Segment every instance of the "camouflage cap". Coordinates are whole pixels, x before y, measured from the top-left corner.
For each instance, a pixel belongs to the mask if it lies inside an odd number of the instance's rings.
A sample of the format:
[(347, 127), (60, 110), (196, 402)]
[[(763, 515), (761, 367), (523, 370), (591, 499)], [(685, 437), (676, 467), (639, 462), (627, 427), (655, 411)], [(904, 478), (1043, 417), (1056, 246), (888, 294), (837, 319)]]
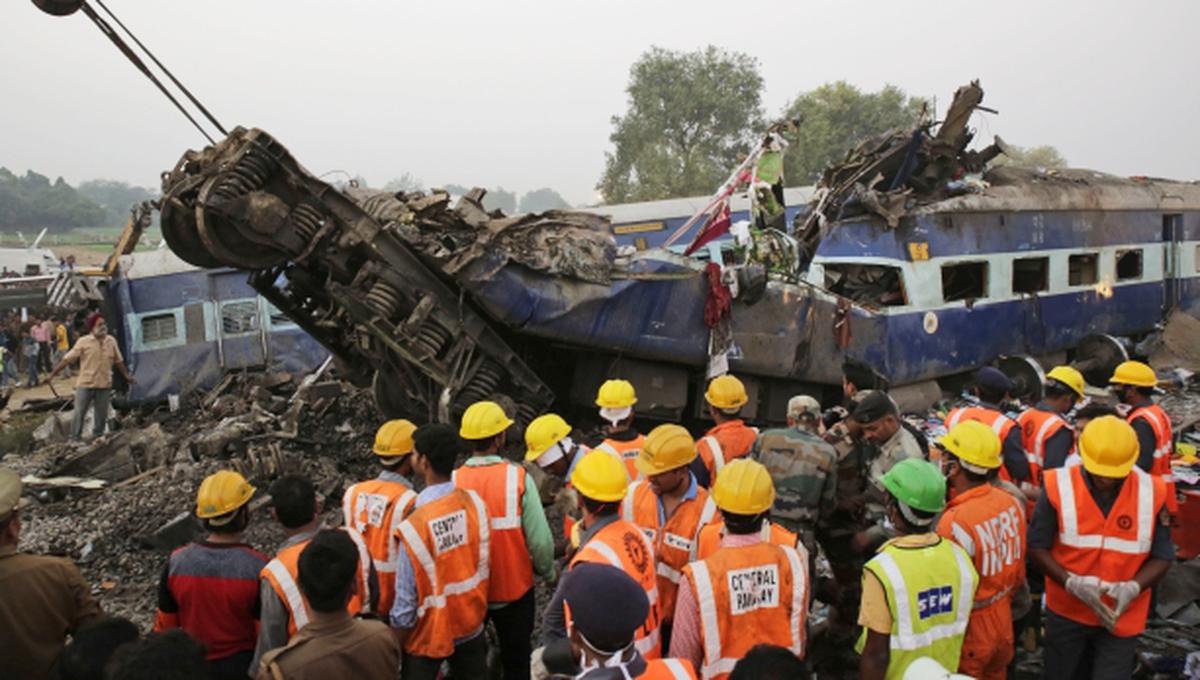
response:
[(19, 473), (9, 468), (0, 468), (0, 521), (7, 520), (13, 512), (26, 506), (29, 501), (22, 497), (23, 491), (23, 486)]
[(798, 395), (793, 397), (788, 401), (787, 412), (788, 417), (798, 419), (807, 416), (817, 418), (821, 417), (821, 407), (819, 402), (811, 396), (807, 395)]

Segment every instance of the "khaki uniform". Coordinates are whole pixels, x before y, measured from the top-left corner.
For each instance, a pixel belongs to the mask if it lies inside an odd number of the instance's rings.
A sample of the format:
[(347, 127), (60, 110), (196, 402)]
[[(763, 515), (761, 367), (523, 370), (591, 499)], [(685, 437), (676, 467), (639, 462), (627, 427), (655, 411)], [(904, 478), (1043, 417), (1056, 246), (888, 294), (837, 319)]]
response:
[(766, 430), (756, 440), (751, 450), (751, 457), (765, 466), (774, 481), (777, 495), (770, 516), (772, 520), (800, 536), (810, 555), (817, 555), (816, 537), (817, 529), (827, 524), (835, 505), (837, 485), (837, 450), (814, 434), (795, 427)]
[(257, 676), (258, 680), (325, 680), (331, 678), (354, 678), (358, 680), (396, 680), (400, 663), (400, 648), (391, 630), (383, 622), (354, 619), (343, 613), (327, 618), (320, 614), (299, 631), (285, 647), (271, 651), (264, 656)]
[(74, 564), (67, 559), (18, 553), (13, 545), (0, 548), (0, 650), (0, 678), (40, 679), (50, 677), (50, 667), (64, 645), (67, 637), (84, 624), (102, 615), (101, 609), (91, 595), (91, 590)]
[(882, 478), (896, 463), (908, 458), (926, 459), (926, 452), (922, 450), (917, 440), (901, 425), (892, 437), (878, 446), (878, 455), (869, 463), (867, 477), (869, 484), (867, 491), (866, 518), (871, 524), (885, 518), (888, 493), (882, 484)]

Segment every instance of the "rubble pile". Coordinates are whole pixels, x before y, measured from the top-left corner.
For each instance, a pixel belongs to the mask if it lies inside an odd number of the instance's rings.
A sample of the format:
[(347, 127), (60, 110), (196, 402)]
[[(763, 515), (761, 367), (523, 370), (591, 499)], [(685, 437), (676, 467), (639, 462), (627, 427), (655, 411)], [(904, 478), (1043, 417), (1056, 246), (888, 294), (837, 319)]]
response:
[[(340, 524), (340, 499), (344, 486), (372, 474), (368, 438), (380, 420), (369, 394), (332, 380), (295, 380), (291, 375), (276, 373), (233, 373), (207, 394), (193, 396), (174, 413), (163, 407), (148, 413), (132, 412), (113, 421), (109, 433), (85, 444), (62, 441), (59, 427), (43, 427), (29, 454), (6, 454), (2, 464), (18, 469), (39, 502), (26, 514), (21, 541), (23, 550), (69, 557), (78, 564), (108, 613), (130, 617), (145, 629), (153, 622), (157, 584), (167, 553), (200, 536), (200, 529), (193, 517), (195, 491), (203, 477), (222, 468), (238, 469), (259, 489), (247, 541), (265, 553), (272, 554), (283, 535), (263, 509), (270, 480), (292, 471), (311, 477), (326, 500), (326, 522)], [(63, 414), (49, 414), (46, 421), (65, 419)]]

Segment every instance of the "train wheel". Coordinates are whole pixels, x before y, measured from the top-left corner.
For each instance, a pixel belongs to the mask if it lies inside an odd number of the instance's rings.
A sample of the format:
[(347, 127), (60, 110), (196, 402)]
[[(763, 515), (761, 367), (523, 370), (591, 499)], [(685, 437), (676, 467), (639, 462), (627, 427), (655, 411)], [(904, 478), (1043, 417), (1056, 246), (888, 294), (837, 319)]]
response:
[(1026, 355), (1002, 357), (997, 362), (997, 367), (1013, 381), (1014, 387), (1012, 396), (1031, 403), (1035, 403), (1041, 399), (1045, 377), (1044, 371), (1038, 361)]
[(1082, 373), (1088, 384), (1099, 387), (1106, 386), (1117, 365), (1129, 359), (1128, 354), (1123, 344), (1115, 337), (1105, 334), (1087, 336), (1076, 348), (1072, 365)]

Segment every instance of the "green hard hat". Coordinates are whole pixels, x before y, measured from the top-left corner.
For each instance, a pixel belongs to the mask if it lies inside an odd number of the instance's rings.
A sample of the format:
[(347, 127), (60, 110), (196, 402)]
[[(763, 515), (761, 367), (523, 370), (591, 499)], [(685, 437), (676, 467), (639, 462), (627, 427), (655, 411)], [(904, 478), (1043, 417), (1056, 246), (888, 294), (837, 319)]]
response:
[(911, 508), (930, 513), (940, 512), (946, 504), (946, 480), (937, 466), (925, 460), (910, 458), (898, 462), (882, 478), (883, 485), (898, 501)]

